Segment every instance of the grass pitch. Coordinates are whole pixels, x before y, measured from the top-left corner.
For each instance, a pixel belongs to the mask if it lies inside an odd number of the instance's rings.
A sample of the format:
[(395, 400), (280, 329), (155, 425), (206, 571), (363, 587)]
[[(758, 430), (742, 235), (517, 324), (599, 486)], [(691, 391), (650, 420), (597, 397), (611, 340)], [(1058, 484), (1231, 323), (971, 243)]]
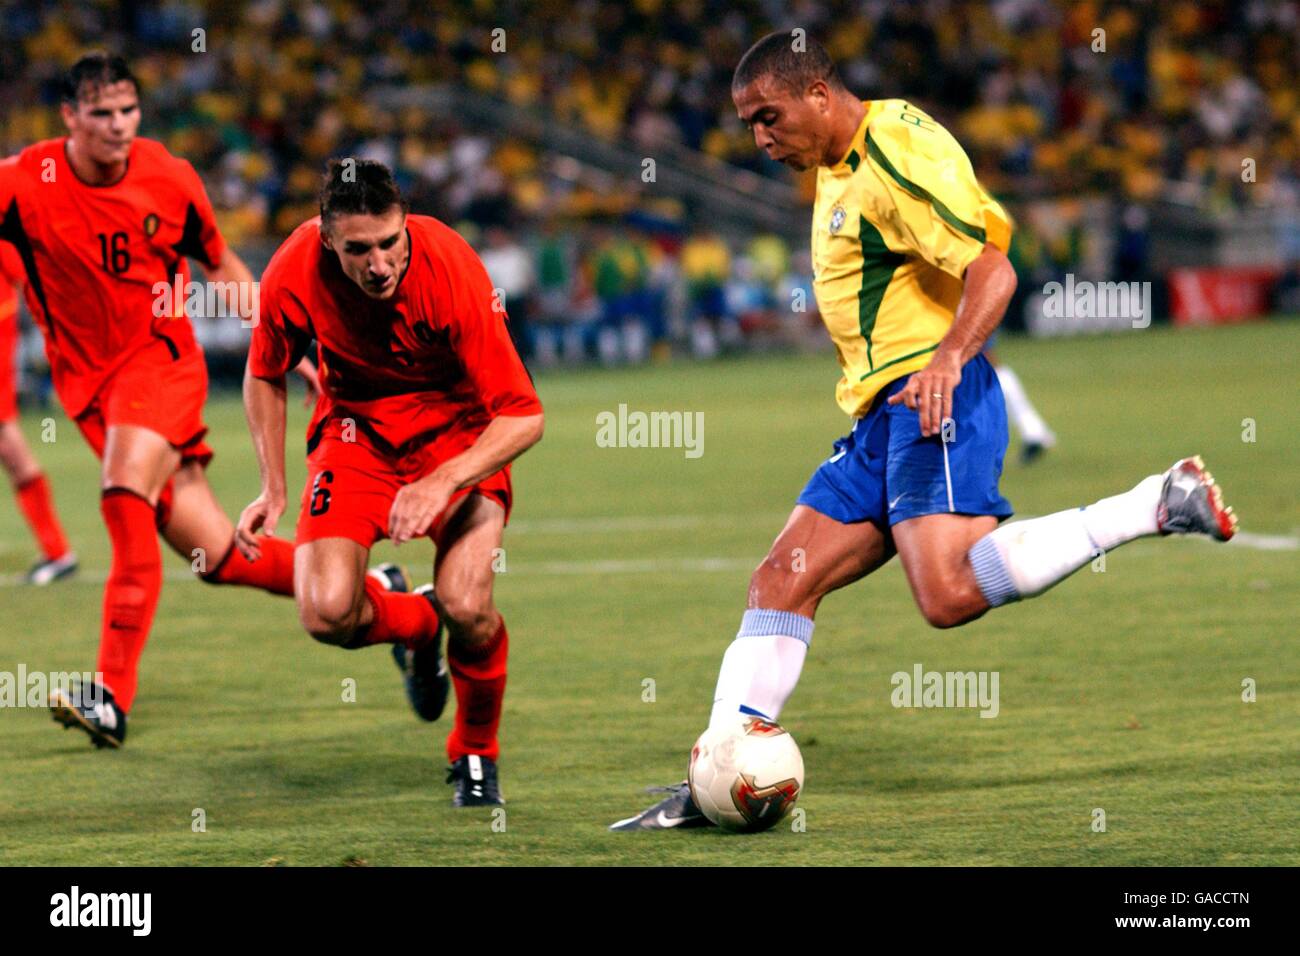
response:
[[(442, 780), (444, 723), (430, 727), (414, 719), (386, 651), (344, 652), (315, 644), (300, 631), (290, 601), (183, 580), (188, 567), (172, 555), (125, 749), (100, 753), (34, 708), (0, 709), (0, 864), (837, 864), (1298, 864), (1300, 673), (1296, 625), (1300, 588), (1296, 363), (1300, 324), (1282, 321), (1228, 329), (1147, 332), (1061, 341), (1008, 340), (1000, 347), (1059, 436), (1060, 447), (1028, 470), (1010, 458), (1002, 487), (1020, 515), (1041, 515), (1123, 490), (1185, 454), (1202, 453), (1240, 515), (1246, 544), (1146, 539), (1110, 554), (1103, 574), (1085, 569), (1042, 598), (999, 610), (960, 630), (934, 632), (918, 616), (897, 563), (824, 602), (804, 676), (782, 719), (804, 748), (804, 832), (609, 834), (604, 825), (648, 804), (643, 787), (682, 779), (689, 747), (706, 720), (718, 663), (743, 610), (747, 581), (811, 472), (846, 425), (831, 400), (836, 371), (831, 356), (762, 358), (622, 371), (542, 375), (537, 382), (548, 412), (547, 438), (515, 467), (516, 507), (497, 590), (513, 644), (503, 727), (504, 831), (487, 812), (451, 810)], [(107, 541), (97, 512), (96, 464), (69, 422), (57, 417), (57, 442), (40, 445), (40, 414), (24, 419), (88, 574), (45, 590), (0, 585), (0, 671), (76, 671), (93, 669)], [(999, 671), (1000, 715), (982, 720), (974, 710), (894, 709), (890, 676), (920, 663), (926, 670)], [(704, 412), (704, 456), (690, 461), (680, 449), (597, 448), (596, 415), (619, 407)], [(212, 400), (213, 483), (232, 516), (257, 492), (255, 464), (236, 396)], [(0, 507), (0, 576), (22, 572), (32, 548), (13, 506)], [(430, 547), (377, 548), (376, 560), (397, 556), (419, 581), (429, 576)], [(290, 487), (301, 487), (303, 410), (293, 410)], [(1245, 679), (1256, 681), (1257, 701), (1242, 701)], [(356, 702), (342, 700), (346, 680), (356, 681)], [(1096, 808), (1105, 811), (1105, 832), (1093, 832)]]

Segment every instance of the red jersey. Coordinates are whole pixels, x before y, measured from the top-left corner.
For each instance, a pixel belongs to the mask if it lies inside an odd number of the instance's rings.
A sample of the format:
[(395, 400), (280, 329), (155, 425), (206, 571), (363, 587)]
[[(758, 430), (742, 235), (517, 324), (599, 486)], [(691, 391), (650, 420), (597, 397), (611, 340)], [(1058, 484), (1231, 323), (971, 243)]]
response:
[(0, 163), (0, 238), (15, 246), (27, 276), (26, 299), (43, 333), (54, 385), (69, 415), (76, 418), (93, 400), (105, 380), (134, 353), (163, 339), (175, 358), (199, 349), (182, 303), (160, 298), (156, 285), (189, 282), (188, 256), (215, 268), (225, 248), (203, 185), (189, 163), (170, 154), (160, 142), (135, 138), (124, 177), (110, 186), (92, 186), (80, 181), (67, 161), (64, 138), (39, 142)]
[(530, 378), (509, 337), (504, 310), (495, 309), (494, 288), (476, 253), (455, 231), (430, 216), (407, 215), (410, 261), (392, 297), (383, 301), (370, 298), (342, 271), (336, 255), (322, 245), (318, 217), (299, 226), (274, 254), (261, 279), (259, 322), (253, 330), (248, 367), (256, 378), (278, 379), (301, 360), (313, 338), (320, 344), (320, 376), (323, 392), (309, 430), (309, 445), (329, 418), (348, 418), (381, 449), (392, 456), (453, 432), (480, 433), (494, 417), (535, 415), (543, 411)]

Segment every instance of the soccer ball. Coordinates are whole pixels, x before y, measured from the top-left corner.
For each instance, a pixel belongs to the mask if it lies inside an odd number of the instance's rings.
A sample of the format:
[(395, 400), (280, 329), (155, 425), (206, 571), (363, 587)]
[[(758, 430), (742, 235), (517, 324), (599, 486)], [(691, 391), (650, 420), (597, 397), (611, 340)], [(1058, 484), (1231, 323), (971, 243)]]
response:
[(777, 723), (758, 717), (750, 717), (741, 722), (708, 728), (692, 748), (688, 777), (693, 802), (711, 822), (726, 830), (745, 832), (756, 832), (773, 827), (793, 809), (803, 786), (804, 768), (800, 750), (790, 734)]

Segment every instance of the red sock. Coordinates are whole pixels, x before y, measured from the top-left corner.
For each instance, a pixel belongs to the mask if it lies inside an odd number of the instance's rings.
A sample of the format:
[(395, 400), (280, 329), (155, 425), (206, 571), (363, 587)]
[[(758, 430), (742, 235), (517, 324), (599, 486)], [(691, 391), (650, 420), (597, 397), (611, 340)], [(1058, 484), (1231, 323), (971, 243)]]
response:
[(105, 587), (99, 660), (97, 668), (103, 675), (103, 682), (111, 690), (118, 705), (125, 712), (130, 710), (136, 692), (138, 662), (149, 634), (161, 587), (162, 576), (161, 557), (155, 526), (155, 509), (138, 494), (121, 487), (104, 490), (101, 500), (101, 511), (108, 530), (113, 552), (110, 573)]
[(16, 487), (15, 492), (19, 506), (46, 559), (51, 560), (63, 557), (70, 549), (57, 515), (50, 487), (44, 474), (40, 474)]
[(251, 586), (279, 595), (293, 596), (293, 582), (294, 545), (288, 540), (267, 536), (260, 539), (261, 556), (256, 562), (249, 562), (232, 542), (227, 553), (213, 570), (202, 575), (203, 579), (211, 583)]
[(430, 602), (421, 595), (388, 591), (367, 574), (364, 581), (365, 596), (370, 602), (374, 615), (372, 623), (359, 630), (347, 647), (351, 649), (385, 643), (401, 643), (412, 649), (418, 648), (436, 636), (439, 623), (438, 615)]
[(452, 762), (467, 754), (476, 754), (494, 760), (498, 759), (499, 747), (497, 735), (506, 681), (506, 666), (508, 651), (508, 637), (503, 618), (497, 632), (485, 645), (468, 650), (458, 642), (448, 641), (448, 661), (457, 697), (457, 707), (454, 726), (447, 740), (448, 759)]

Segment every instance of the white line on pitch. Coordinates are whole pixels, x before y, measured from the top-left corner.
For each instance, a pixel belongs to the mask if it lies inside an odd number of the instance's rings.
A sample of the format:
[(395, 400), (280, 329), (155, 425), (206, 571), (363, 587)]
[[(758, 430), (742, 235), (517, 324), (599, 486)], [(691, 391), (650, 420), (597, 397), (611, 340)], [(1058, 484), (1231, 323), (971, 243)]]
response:
[[(751, 571), (760, 562), (761, 554), (750, 558), (730, 558), (722, 557), (571, 561), (510, 562), (507, 573), (514, 575), (530, 574), (543, 575), (579, 575), (717, 572)], [(69, 584), (88, 584), (101, 585), (106, 581), (107, 571), (100, 569), (82, 569), (72, 578), (49, 585), (56, 590)], [(181, 571), (164, 572), (164, 579), (169, 582), (195, 582), (199, 579), (193, 574)], [(0, 587), (26, 586), (20, 576), (0, 577)]]
[[(756, 523), (770, 524), (774, 536), (788, 515), (784, 513), (773, 512), (768, 514), (659, 515), (616, 517), (593, 516), (586, 517), (523, 519), (511, 523), (507, 533), (527, 534), (574, 535), (665, 531), (722, 525), (746, 528)], [(1285, 551), (1300, 550), (1300, 537), (1239, 531), (1229, 543), (1235, 546), (1267, 551)], [(1031, 520), (1035, 515), (1016, 515), (1012, 520)], [(1192, 536), (1207, 542), (1212, 541), (1206, 536)]]
[(785, 521), (786, 513), (773, 512), (769, 514), (751, 514), (747, 515), (725, 514), (694, 515), (602, 516), (525, 519), (512, 521), (507, 533), (570, 535), (676, 530), (705, 526), (728, 525), (747, 527), (756, 522), (776, 523)]
[(526, 573), (558, 575), (605, 574), (633, 574), (687, 572), (717, 572), (752, 571), (759, 563), (761, 556), (745, 559), (729, 558), (642, 559), (630, 560), (566, 561), (524, 563), (514, 566), (520, 571)]
[[(1261, 550), (1269, 551), (1288, 550), (1300, 550), (1300, 537), (1284, 535), (1270, 535), (1238, 531), (1227, 544)], [(1212, 540), (1205, 537), (1206, 542)]]
[[(695, 557), (648, 559), (610, 559), (583, 561), (544, 561), (511, 563), (508, 573), (528, 573), (544, 575), (625, 574), (716, 572), (752, 571), (762, 556), (757, 555), (749, 558), (723, 557)], [(725, 516), (679, 516), (665, 516), (667, 523), (653, 524), (664, 519), (549, 519), (546, 530), (556, 533), (580, 533), (580, 526), (588, 533), (598, 528), (614, 530), (614, 525), (621, 524), (624, 531), (640, 528), (687, 527), (693, 524), (704, 524)], [(1238, 547), (1267, 551), (1300, 551), (1300, 537), (1289, 535), (1272, 535), (1239, 531), (1229, 544)], [(66, 583), (104, 584), (108, 572), (101, 569), (82, 569), (71, 582), (57, 582), (50, 586), (57, 588)], [(164, 571), (164, 580), (178, 582), (195, 582), (195, 574), (178, 570)], [(25, 586), (20, 575), (0, 577), (0, 587)], [(1206, 536), (1191, 536), (1208, 543), (1214, 543)], [(534, 522), (534, 530), (540, 530), (542, 522)]]

